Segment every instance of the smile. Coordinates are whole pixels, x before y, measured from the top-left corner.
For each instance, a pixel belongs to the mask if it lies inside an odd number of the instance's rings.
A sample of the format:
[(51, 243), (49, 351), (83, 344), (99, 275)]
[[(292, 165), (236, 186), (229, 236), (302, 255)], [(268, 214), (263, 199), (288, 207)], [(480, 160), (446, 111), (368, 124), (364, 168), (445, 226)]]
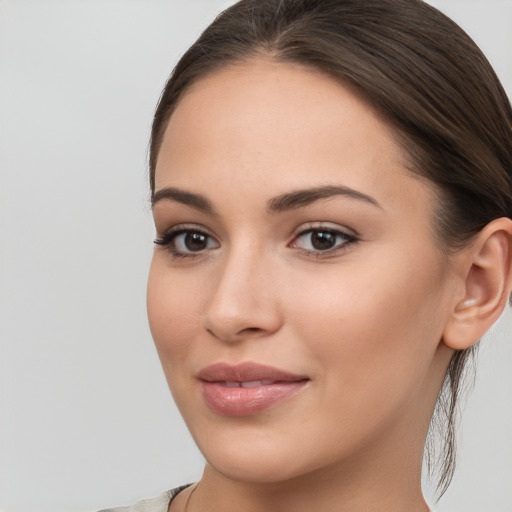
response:
[(240, 382), (223, 382), (225, 383), (220, 382), (217, 384), (224, 385), (229, 388), (242, 387), (254, 387), (258, 386), (274, 384), (275, 382), (276, 381), (266, 380), (256, 381), (258, 380), (254, 381)]
[(207, 406), (212, 412), (225, 416), (247, 416), (255, 414), (295, 395), (309, 382), (309, 378), (280, 370), (275, 368), (252, 363), (243, 363), (235, 366), (224, 363), (218, 363), (202, 369), (197, 376), (200, 381), (203, 398)]

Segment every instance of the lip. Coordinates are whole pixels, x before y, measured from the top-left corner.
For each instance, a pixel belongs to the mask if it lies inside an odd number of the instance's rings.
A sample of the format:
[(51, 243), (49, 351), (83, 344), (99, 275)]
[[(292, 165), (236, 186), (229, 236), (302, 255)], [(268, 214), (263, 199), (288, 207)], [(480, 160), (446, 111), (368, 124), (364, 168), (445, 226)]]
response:
[(208, 408), (214, 412), (226, 416), (247, 416), (255, 414), (293, 396), (301, 390), (310, 381), (307, 376), (292, 373), (273, 367), (262, 365), (252, 362), (245, 362), (240, 364), (216, 363), (206, 367), (196, 375), (201, 384), (202, 395)]

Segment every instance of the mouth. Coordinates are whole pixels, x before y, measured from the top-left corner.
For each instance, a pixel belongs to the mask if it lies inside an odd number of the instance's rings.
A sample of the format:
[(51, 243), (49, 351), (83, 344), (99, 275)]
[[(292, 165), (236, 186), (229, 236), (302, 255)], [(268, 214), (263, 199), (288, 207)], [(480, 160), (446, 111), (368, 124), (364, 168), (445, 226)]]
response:
[(252, 381), (224, 381), (226, 382), (219, 381), (218, 384), (223, 385), (229, 388), (242, 387), (255, 387), (265, 385), (270, 385), (275, 383), (277, 381), (267, 380), (256, 380)]
[(226, 416), (249, 416), (267, 409), (295, 395), (306, 386), (310, 379), (306, 376), (290, 373), (279, 369), (250, 362), (234, 365), (230, 365), (226, 363), (218, 363), (209, 366), (200, 371), (197, 376), (201, 384), (201, 389), (204, 401), (210, 410), (215, 413)]

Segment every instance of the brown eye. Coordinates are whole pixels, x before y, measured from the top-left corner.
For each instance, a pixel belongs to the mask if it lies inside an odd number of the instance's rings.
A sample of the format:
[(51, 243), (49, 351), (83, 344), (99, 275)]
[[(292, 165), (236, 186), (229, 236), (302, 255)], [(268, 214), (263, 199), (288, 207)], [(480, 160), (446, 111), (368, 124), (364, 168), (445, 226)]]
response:
[(185, 256), (193, 253), (198, 253), (218, 247), (218, 243), (213, 238), (207, 234), (199, 231), (187, 230), (188, 231), (183, 231), (174, 234), (169, 242), (170, 249), (176, 254)]
[(182, 243), (187, 250), (195, 252), (203, 250), (208, 247), (208, 236), (202, 233), (185, 233), (183, 237)]
[(333, 233), (320, 231), (318, 232), (312, 232), (310, 236), (310, 242), (312, 247), (317, 250), (322, 251), (331, 249), (335, 246), (336, 242), (336, 237)]
[(211, 249), (219, 248), (219, 244), (213, 237), (201, 231), (192, 229), (183, 229), (171, 230), (155, 240), (155, 244), (167, 247), (170, 253), (176, 257), (185, 257), (198, 255)]
[(301, 249), (307, 252), (314, 253), (320, 253), (324, 252), (335, 251), (357, 241), (356, 237), (348, 234), (340, 230), (326, 229), (319, 228), (317, 229), (311, 229), (304, 231), (298, 235), (291, 245), (292, 247)]

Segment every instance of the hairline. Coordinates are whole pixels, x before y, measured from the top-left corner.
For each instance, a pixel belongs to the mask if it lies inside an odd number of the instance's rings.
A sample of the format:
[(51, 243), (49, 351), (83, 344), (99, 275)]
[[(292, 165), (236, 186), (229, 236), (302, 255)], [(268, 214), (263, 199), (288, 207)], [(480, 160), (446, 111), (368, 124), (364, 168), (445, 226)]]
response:
[(400, 163), (410, 176), (415, 178), (433, 189), (435, 203), (432, 211), (431, 228), (433, 239), (438, 242), (440, 249), (449, 254), (455, 253), (471, 244), (472, 238), (454, 246), (442, 236), (442, 220), (447, 215), (443, 205), (446, 192), (436, 183), (431, 179), (425, 176), (418, 164), (419, 159), (414, 156), (415, 151), (422, 152), (421, 147), (400, 127), (398, 122), (389, 114), (385, 112), (372, 101), (361, 87), (354, 83), (347, 77), (325, 70), (318, 64), (302, 62), (295, 56), (286, 55), (274, 48), (262, 44), (239, 57), (232, 57), (218, 63), (212, 63), (211, 67), (207, 68), (182, 89), (173, 105), (166, 111), (155, 143), (151, 149), (156, 155), (154, 167), (150, 169), (152, 187), (150, 200), (153, 205), (155, 191), (156, 169), (161, 148), (171, 117), (184, 99), (194, 91), (195, 87), (208, 78), (228, 70), (249, 66), (253, 63), (260, 61), (293, 66), (306, 71), (324, 76), (337, 83), (367, 105), (384, 125), (389, 128), (392, 139), (398, 148), (401, 159)]

